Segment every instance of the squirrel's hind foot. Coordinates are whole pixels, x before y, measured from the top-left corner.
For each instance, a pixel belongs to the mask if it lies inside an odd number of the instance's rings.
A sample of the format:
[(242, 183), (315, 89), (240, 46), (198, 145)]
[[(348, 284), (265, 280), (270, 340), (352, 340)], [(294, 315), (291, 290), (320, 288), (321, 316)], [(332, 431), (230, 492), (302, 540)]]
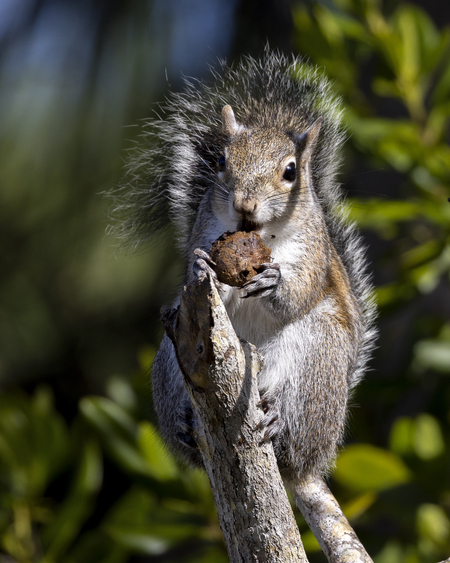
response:
[(194, 436), (196, 423), (194, 413), (191, 405), (189, 401), (183, 401), (177, 414), (177, 421), (179, 430), (176, 434), (177, 439), (184, 445), (190, 448), (198, 448), (197, 443)]
[(262, 409), (264, 413), (264, 416), (255, 429), (264, 429), (264, 435), (261, 442), (264, 442), (270, 440), (281, 432), (283, 424), (278, 407), (275, 404), (274, 399), (267, 396), (263, 396), (258, 404)]

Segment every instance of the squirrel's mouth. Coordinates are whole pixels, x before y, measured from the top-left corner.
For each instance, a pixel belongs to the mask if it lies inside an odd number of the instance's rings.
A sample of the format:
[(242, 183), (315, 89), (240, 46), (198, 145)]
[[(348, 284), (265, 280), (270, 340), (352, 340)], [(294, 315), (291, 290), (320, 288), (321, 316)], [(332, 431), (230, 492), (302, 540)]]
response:
[(251, 221), (247, 219), (242, 219), (244, 220), (239, 221), (237, 227), (237, 231), (243, 231), (247, 232), (256, 231), (260, 230), (262, 227), (262, 225), (258, 223)]

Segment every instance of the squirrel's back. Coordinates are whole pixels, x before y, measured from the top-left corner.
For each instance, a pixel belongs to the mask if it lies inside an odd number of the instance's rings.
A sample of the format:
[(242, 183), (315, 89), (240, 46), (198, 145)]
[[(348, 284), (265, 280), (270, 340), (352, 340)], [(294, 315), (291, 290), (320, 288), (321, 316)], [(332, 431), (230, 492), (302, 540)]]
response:
[(227, 104), (233, 108), (237, 122), (247, 129), (262, 128), (275, 128), (291, 135), (300, 135), (320, 117), (322, 122), (319, 139), (311, 161), (312, 184), (323, 213), (328, 233), (348, 275), (351, 288), (361, 310), (364, 329), (356, 367), (350, 385), (354, 386), (361, 377), (375, 337), (373, 326), (375, 309), (371, 296), (371, 285), (367, 273), (362, 242), (354, 227), (346, 221), (344, 199), (335, 177), (341, 161), (341, 151), (345, 136), (341, 123), (343, 111), (339, 97), (335, 95), (329, 82), (317, 69), (311, 69), (300, 59), (287, 57), (267, 51), (260, 61), (245, 57), (235, 68), (221, 62), (219, 71), (212, 71), (212, 80), (208, 82), (186, 81), (184, 91), (171, 94), (161, 109), (163, 117), (147, 121), (143, 135), (147, 144), (134, 152), (129, 164), (127, 182), (115, 195), (118, 210), (125, 219), (121, 221), (118, 234), (136, 243), (147, 240), (171, 221), (181, 246), (185, 249), (202, 199), (208, 189), (217, 182), (217, 163), (227, 141), (223, 128), (221, 110)]

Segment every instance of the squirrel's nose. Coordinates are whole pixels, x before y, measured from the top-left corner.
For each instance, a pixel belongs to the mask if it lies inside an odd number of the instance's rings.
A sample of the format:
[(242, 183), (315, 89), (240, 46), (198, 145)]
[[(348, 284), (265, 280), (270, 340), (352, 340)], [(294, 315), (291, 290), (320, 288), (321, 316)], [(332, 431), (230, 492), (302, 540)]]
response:
[(258, 205), (256, 199), (253, 197), (240, 197), (236, 195), (233, 202), (233, 206), (236, 211), (244, 215), (251, 215), (256, 213)]

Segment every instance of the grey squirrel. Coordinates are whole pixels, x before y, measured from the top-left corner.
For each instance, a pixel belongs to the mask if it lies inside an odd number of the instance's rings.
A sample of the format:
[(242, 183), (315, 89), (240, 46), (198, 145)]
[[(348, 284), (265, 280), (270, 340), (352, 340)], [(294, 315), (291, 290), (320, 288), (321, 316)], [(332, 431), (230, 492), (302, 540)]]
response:
[[(126, 193), (119, 208), (130, 213), (120, 229), (140, 241), (150, 238), (171, 220), (186, 258), (186, 282), (193, 281), (200, 272), (212, 271), (208, 251), (213, 241), (226, 231), (256, 230), (271, 250), (273, 262), (264, 265), (261, 272), (240, 290), (216, 282), (237, 336), (254, 344), (264, 357), (264, 367), (258, 378), (266, 437), (272, 440), (280, 470), (286, 483), (294, 482), (307, 473), (326, 474), (342, 441), (350, 392), (361, 378), (375, 338), (373, 322), (375, 312), (361, 239), (342, 213), (344, 201), (336, 177), (345, 135), (341, 127), (342, 107), (327, 81), (318, 71), (308, 68), (301, 60), (266, 51), (261, 61), (246, 57), (235, 69), (222, 62), (211, 83), (186, 81), (185, 91), (171, 95), (162, 109), (164, 117), (147, 122), (146, 131), (150, 146), (139, 149), (130, 163), (130, 179), (123, 189)], [(161, 432), (172, 448), (196, 465), (202, 464), (193, 433), (196, 422), (171, 341), (165, 335), (152, 368), (152, 392)]]

